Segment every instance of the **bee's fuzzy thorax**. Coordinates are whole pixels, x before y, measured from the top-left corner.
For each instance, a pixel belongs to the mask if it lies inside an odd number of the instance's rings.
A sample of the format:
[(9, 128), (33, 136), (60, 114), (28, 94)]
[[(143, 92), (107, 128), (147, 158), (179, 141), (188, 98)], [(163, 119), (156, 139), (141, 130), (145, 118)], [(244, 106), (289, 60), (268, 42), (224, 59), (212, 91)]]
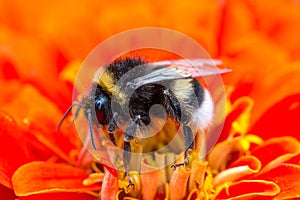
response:
[(94, 82), (97, 82), (99, 86), (103, 88), (106, 92), (110, 94), (116, 93), (120, 93), (122, 92), (118, 90), (120, 89), (116, 87), (116, 84), (121, 77), (125, 74), (132, 69), (137, 66), (146, 64), (146, 62), (140, 57), (127, 57), (125, 58), (121, 58), (117, 59), (110, 64), (107, 65), (97, 71), (94, 77)]
[(117, 81), (126, 73), (132, 69), (137, 66), (146, 64), (146, 61), (140, 57), (127, 57), (123, 58), (117, 59), (107, 66), (107, 71), (113, 76), (115, 81)]

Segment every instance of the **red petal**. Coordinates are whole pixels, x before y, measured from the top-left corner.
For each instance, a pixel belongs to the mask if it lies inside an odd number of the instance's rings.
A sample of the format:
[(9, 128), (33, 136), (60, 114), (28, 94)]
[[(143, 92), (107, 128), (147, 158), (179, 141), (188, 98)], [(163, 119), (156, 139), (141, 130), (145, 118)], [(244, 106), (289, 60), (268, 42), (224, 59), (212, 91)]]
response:
[(290, 158), (292, 159), (287, 160), (285, 163), (293, 164), (300, 165), (300, 153), (299, 153), (295, 154), (295, 155)]
[(82, 183), (84, 179), (88, 177), (88, 174), (80, 169), (70, 166), (63, 164), (56, 164), (44, 162), (32, 162), (22, 166), (17, 170), (13, 176), (12, 181), (13, 185), (16, 195), (21, 196), (26, 196), (30, 195), (43, 193), (64, 192), (87, 192), (93, 190), (100, 190), (100, 185), (84, 186)]
[(10, 189), (0, 184), (0, 195), (1, 199), (6, 200), (15, 200), (16, 198), (16, 197), (13, 190)]
[(284, 164), (280, 166), (260, 175), (256, 176), (255, 179), (261, 179), (276, 182), (274, 183), (278, 184), (281, 190), (280, 194), (275, 198), (278, 199), (286, 199), (299, 198), (300, 196), (300, 186), (299, 182), (300, 178), (300, 167), (299, 165), (289, 164)]
[(1, 51), (0, 60), (0, 78), (3, 78), (7, 80), (10, 79), (15, 79), (19, 78), (19, 76), (17, 72), (15, 67), (14, 62), (11, 58), (7, 58), (10, 56), (2, 55), (9, 52), (5, 52)]
[(31, 195), (23, 197), (18, 198), (17, 200), (53, 200), (94, 200), (97, 198), (88, 194), (82, 193), (48, 193), (46, 194), (41, 194)]
[(295, 153), (299, 151), (300, 151), (300, 144), (295, 138), (291, 137), (282, 137), (278, 138), (274, 138), (266, 141), (263, 145), (259, 146), (252, 151), (251, 154), (258, 158), (261, 162), (263, 167), (264, 166), (268, 164), (268, 163), (282, 155), (291, 153)]
[(38, 155), (43, 155), (42, 159), (47, 159), (52, 156), (56, 154), (61, 158), (69, 162), (73, 162), (71, 161), (68, 155), (72, 149), (78, 148), (78, 144), (80, 141), (78, 138), (77, 134), (72, 128), (67, 132), (56, 132), (55, 129), (57, 124), (61, 118), (62, 114), (58, 109), (54, 103), (50, 101), (38, 92), (35, 88), (30, 85), (24, 84), (18, 91), (15, 96), (11, 97), (10, 101), (5, 104), (5, 109), (15, 116), (19, 121), (18, 125), (25, 131), (27, 135), (22, 136), (29, 138), (32, 144), (30, 148), (39, 148), (39, 151), (33, 150), (32, 149), (33, 153), (37, 152), (41, 154)]
[(15, 170), (21, 165), (33, 160), (33, 158), (26, 148), (28, 141), (22, 137), (22, 131), (18, 128), (14, 119), (6, 113), (0, 110), (0, 168), (0, 184), (2, 184), (9, 188), (12, 188), (11, 183), (11, 178)]
[(274, 183), (269, 181), (261, 180), (245, 180), (235, 183), (234, 183), (227, 188), (223, 188), (219, 194), (217, 195), (216, 199), (226, 199), (237, 200), (235, 199), (243, 200), (268, 199), (272, 199), (269, 197), (272, 197), (276, 195), (280, 192), (280, 188)]
[(252, 100), (247, 97), (242, 97), (235, 101), (232, 106), (232, 110), (227, 116), (225, 120), (223, 129), (222, 130), (222, 135), (221, 133), (219, 140), (218, 138), (218, 143), (227, 139), (230, 134), (231, 129), (232, 131), (232, 126), (233, 122), (237, 120), (243, 113), (248, 113), (251, 108), (252, 108), (253, 104)]
[(267, 110), (259, 119), (255, 124), (250, 132), (260, 136), (265, 139), (273, 137), (277, 137), (287, 135), (293, 136), (300, 140), (300, 133), (299, 135), (300, 129), (300, 119), (299, 115), (300, 111), (300, 94), (296, 94), (287, 97), (277, 103)]
[(113, 151), (120, 153), (119, 152), (120, 149), (115, 147), (116, 146), (110, 146), (112, 145), (108, 144), (107, 149), (108, 150), (107, 152), (102, 149), (101, 148), (96, 151), (92, 152), (92, 156), (100, 163), (105, 166), (105, 167), (113, 176), (118, 177), (118, 175), (117, 171), (114, 167), (113, 163), (112, 163), (110, 155), (110, 153), (112, 153), (111, 155), (115, 155), (113, 153)]

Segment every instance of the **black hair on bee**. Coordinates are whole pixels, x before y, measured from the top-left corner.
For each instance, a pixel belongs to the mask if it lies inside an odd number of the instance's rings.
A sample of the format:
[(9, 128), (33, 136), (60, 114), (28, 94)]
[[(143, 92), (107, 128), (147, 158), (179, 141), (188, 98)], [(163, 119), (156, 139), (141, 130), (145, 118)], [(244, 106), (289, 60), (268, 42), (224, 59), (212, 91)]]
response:
[[(114, 133), (118, 128), (116, 119), (123, 115), (123, 103), (129, 99), (129, 119), (122, 119), (127, 121), (127, 127), (124, 132), (123, 159), (125, 170), (128, 175), (128, 166), (131, 150), (130, 141), (135, 138), (138, 125), (148, 125), (151, 121), (149, 114), (149, 110), (153, 105), (158, 104), (164, 108), (168, 116), (174, 120), (183, 124), (184, 143), (186, 151), (184, 163), (175, 164), (174, 167), (187, 164), (189, 155), (188, 150), (193, 148), (194, 144), (194, 134), (191, 127), (196, 126), (198, 130), (202, 130), (206, 128), (212, 120), (214, 107), (213, 102), (209, 93), (196, 79), (197, 77), (218, 74), (230, 71), (228, 70), (214, 70), (209, 65), (207, 60), (199, 59), (190, 60), (192, 65), (201, 67), (196, 70), (190, 66), (185, 66), (184, 60), (164, 61), (153, 63), (149, 63), (139, 57), (131, 58), (127, 57), (116, 60), (105, 67), (105, 71), (101, 74), (101, 78), (96, 74), (89, 94), (82, 98), (80, 103), (74, 102), (62, 118), (58, 125), (58, 129), (74, 105), (79, 107), (75, 115), (76, 118), (80, 109), (84, 109), (89, 125), (93, 148), (97, 150), (93, 137), (93, 125), (108, 125), (108, 133), (112, 142), (115, 143)], [(137, 69), (133, 79), (120, 85), (116, 84), (122, 79), (122, 77), (133, 69)], [(127, 88), (133, 88), (134, 91), (129, 97), (126, 91)], [(116, 96), (117, 101), (112, 103), (112, 95)], [(113, 111), (112, 105), (118, 108)], [(129, 184), (133, 184), (129, 178)]]

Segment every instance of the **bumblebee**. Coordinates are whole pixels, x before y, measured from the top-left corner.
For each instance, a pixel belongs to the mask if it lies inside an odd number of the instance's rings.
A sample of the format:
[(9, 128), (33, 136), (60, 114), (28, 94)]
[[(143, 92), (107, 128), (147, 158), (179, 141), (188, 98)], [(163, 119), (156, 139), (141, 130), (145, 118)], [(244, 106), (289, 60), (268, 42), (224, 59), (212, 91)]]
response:
[[(115, 140), (114, 135), (115, 131), (125, 124), (124, 132), (123, 151), (123, 161), (126, 175), (128, 175), (128, 166), (131, 155), (131, 150), (130, 141), (137, 137), (138, 128), (147, 127), (152, 123), (152, 119), (149, 113), (153, 105), (158, 105), (165, 110), (166, 115), (183, 126), (183, 131), (185, 151), (185, 159), (183, 163), (172, 165), (175, 167), (187, 164), (189, 156), (189, 150), (193, 148), (194, 144), (194, 136), (197, 131), (205, 129), (212, 122), (214, 106), (212, 99), (207, 89), (202, 86), (196, 78), (211, 75), (227, 72), (227, 70), (217, 70), (210, 67), (207, 60), (199, 59), (189, 60), (190, 66), (187, 66), (185, 60), (164, 61), (149, 63), (139, 57), (124, 57), (116, 60), (104, 67), (101, 71), (96, 73), (89, 93), (81, 99), (81, 102), (74, 102), (66, 112), (59, 123), (58, 129), (66, 117), (75, 105), (79, 108), (75, 114), (75, 119), (78, 114), (78, 110), (83, 109), (88, 122), (90, 135), (93, 148), (97, 149), (94, 139), (93, 124), (99, 127), (107, 125), (110, 140), (115, 144)], [(154, 112), (152, 115), (157, 118), (161, 118), (160, 112)], [(140, 135), (146, 134), (150, 131), (148, 127)], [(129, 185), (133, 184), (128, 176)], [(200, 66), (197, 70), (191, 66)]]

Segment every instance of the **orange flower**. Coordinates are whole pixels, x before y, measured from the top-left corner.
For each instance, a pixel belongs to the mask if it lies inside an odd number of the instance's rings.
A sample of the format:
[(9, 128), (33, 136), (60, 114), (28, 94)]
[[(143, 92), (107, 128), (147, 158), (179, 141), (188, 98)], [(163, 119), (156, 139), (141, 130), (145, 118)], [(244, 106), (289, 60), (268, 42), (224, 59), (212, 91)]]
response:
[[(300, 7), (298, 1), (275, 0), (271, 1), (245, 0), (213, 1), (209, 0), (184, 2), (178, 1), (151, 2), (147, 0), (136, 2), (125, 2), (118, 1), (109, 3), (96, 1), (62, 1), (42, 2), (33, 0), (24, 2), (13, 0), (0, 2), (0, 106), (0, 196), (4, 199), (32, 200), (37, 199), (94, 199), (100, 196), (104, 199), (126, 198), (161, 199), (167, 198), (174, 199), (194, 198), (205, 199), (291, 199), (300, 197), (299, 178), (300, 153), (299, 134), (300, 92), (299, 88), (300, 62)], [(78, 69), (82, 61), (95, 45), (114, 34), (132, 28), (145, 26), (156, 26), (165, 27), (180, 31), (192, 37), (204, 46), (211, 55), (222, 59), (225, 65), (233, 69), (232, 73), (224, 75), (224, 80), (227, 86), (227, 114), (223, 130), (217, 144), (205, 159), (199, 159), (198, 151), (194, 150), (190, 165), (185, 168), (179, 168), (174, 172), (169, 168), (159, 169), (167, 159), (177, 157), (172, 154), (157, 155), (153, 160), (149, 158), (142, 159), (140, 175), (134, 171), (131, 175), (135, 182), (135, 189), (128, 189), (122, 174), (118, 178), (106, 169), (100, 151), (93, 160), (85, 149), (73, 127), (55, 131), (56, 126), (66, 108), (71, 104), (72, 87)], [(159, 137), (169, 137), (167, 133)], [(152, 173), (142, 173), (150, 169)], [(158, 55), (159, 60), (165, 56)]]

